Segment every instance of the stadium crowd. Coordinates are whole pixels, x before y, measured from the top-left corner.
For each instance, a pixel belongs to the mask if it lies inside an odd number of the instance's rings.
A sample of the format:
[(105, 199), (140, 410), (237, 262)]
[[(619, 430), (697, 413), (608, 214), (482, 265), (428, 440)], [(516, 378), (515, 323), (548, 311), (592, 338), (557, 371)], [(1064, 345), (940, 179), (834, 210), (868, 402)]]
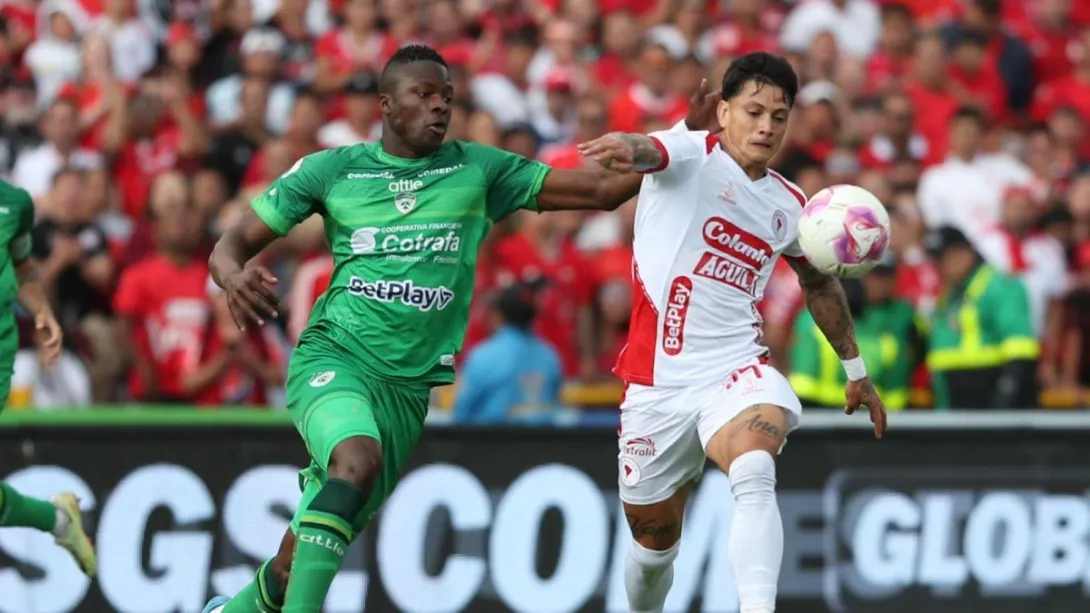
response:
[[(376, 139), (381, 132), (376, 78), (386, 58), (403, 43), (424, 42), (438, 48), (450, 64), (456, 95), (449, 138), (483, 142), (569, 169), (586, 164), (573, 145), (608, 132), (664, 130), (685, 116), (689, 97), (704, 77), (715, 85), (734, 56), (765, 49), (789, 56), (803, 80), (785, 148), (775, 167), (809, 194), (838, 183), (859, 183), (887, 204), (894, 228), (890, 259), (863, 280), (847, 282), (869, 370), (881, 381), (890, 406), (1036, 404), (1038, 388), (1048, 404), (1082, 405), (1090, 379), (1090, 1), (1051, 0), (0, 0), (0, 175), (29, 191), (36, 202), (35, 247), (67, 333), (69, 352), (52, 371), (39, 370), (30, 351), (17, 362), (11, 405), (43, 407), (130, 401), (214, 405), (275, 405), (290, 348), (332, 272), (319, 218), (303, 224), (269, 253), (287, 306), (281, 324), (241, 333), (209, 280), (206, 259), (212, 242), (272, 180), (309, 152)], [(523, 388), (488, 412), (500, 420), (516, 404), (552, 403), (564, 382), (610, 382), (610, 369), (625, 340), (631, 298), (630, 245), (635, 202), (613, 213), (517, 215), (495, 228), (478, 259), (477, 292), (466, 344), (472, 374), (465, 376), (455, 412), (472, 421), (504, 385)], [(792, 271), (778, 266), (761, 305), (767, 344), (807, 404), (835, 405), (843, 400), (829, 354), (804, 311)], [(1019, 360), (1033, 365), (1029, 372), (986, 380), (1018, 389), (993, 402), (966, 373), (991, 372)], [(518, 360), (521, 329), (537, 333), (536, 359)]]

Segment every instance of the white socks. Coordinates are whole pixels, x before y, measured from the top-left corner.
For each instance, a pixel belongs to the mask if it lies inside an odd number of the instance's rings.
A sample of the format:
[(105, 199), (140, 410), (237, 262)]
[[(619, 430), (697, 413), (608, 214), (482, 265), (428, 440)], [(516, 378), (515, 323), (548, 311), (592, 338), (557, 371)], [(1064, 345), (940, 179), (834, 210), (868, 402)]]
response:
[(772, 455), (764, 450), (746, 452), (736, 458), (729, 468), (729, 477), (735, 501), (728, 548), (728, 554), (738, 591), (742, 613), (773, 613), (783, 553), (783, 527), (775, 493), (775, 464)]
[(58, 508), (56, 511), (56, 516), (55, 525), (52, 533), (54, 537), (61, 538), (67, 534), (70, 522), (69, 516)]
[(680, 541), (665, 551), (649, 550), (633, 540), (626, 562), (624, 578), (630, 613), (662, 613), (666, 598), (673, 581), (673, 563), (679, 553)]

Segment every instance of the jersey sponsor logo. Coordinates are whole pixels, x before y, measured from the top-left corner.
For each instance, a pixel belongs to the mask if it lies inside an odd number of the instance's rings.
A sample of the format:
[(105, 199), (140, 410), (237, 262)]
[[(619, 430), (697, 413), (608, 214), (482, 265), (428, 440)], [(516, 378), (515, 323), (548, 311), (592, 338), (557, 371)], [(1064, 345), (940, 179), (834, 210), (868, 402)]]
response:
[(751, 297), (756, 298), (758, 274), (751, 269), (736, 262), (732, 259), (713, 253), (705, 252), (694, 269), (694, 274), (709, 279), (719, 282), (739, 290)]
[[(352, 235), (350, 241), (350, 246), (354, 254), (360, 255), (372, 253), (399, 254), (425, 252), (448, 253), (457, 253), (460, 249), (460, 236), (455, 231), (449, 231), (445, 234), (435, 235), (429, 235), (419, 231), (414, 234), (399, 234), (393, 229), (387, 229), (370, 227), (357, 229)], [(379, 234), (384, 234), (380, 239)]]
[(315, 373), (311, 378), (309, 383), (311, 387), (322, 387), (329, 384), (336, 376), (336, 371), (323, 371), (325, 372)]
[(768, 243), (756, 236), (719, 217), (713, 217), (705, 222), (703, 229), (703, 236), (706, 243), (714, 249), (733, 258), (755, 270), (760, 269), (770, 261), (774, 252)]
[(641, 437), (632, 439), (626, 442), (622, 451), (624, 455), (643, 457), (655, 456), (657, 452), (654, 441), (648, 437)]
[(388, 184), (388, 191), (395, 193), (414, 191), (423, 188), (425, 182), (415, 179), (401, 179)]
[(439, 176), (451, 173), (466, 167), (464, 164), (458, 164), (453, 166), (426, 170), (421, 172), (416, 176), (423, 178), (433, 176)]
[(683, 331), (693, 288), (692, 280), (687, 277), (681, 276), (674, 279), (671, 283), (671, 288), (663, 319), (663, 337), (662, 344), (664, 352), (668, 355), (673, 356), (681, 352), (683, 345)]
[(348, 282), (348, 291), (353, 295), (380, 302), (389, 303), (400, 302), (408, 306), (414, 307), (423, 312), (434, 310), (443, 310), (452, 302), (455, 295), (451, 290), (443, 286), (431, 288), (418, 285), (411, 280), (381, 280), (370, 282), (354, 275)]
[(384, 172), (370, 173), (350, 173), (345, 177), (350, 180), (369, 179), (393, 179), (395, 175), (390, 171), (382, 171)]

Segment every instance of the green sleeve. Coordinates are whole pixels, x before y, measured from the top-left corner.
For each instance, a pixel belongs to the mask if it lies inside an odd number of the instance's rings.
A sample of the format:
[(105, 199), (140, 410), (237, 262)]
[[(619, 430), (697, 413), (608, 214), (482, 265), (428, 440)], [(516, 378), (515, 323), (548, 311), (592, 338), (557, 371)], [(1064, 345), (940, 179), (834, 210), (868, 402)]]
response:
[(1039, 346), (1033, 327), (1027, 290), (1019, 278), (996, 275), (985, 296), (986, 302), (979, 307), (991, 320), (996, 339), (1005, 361), (1016, 360), (1032, 360), (1038, 358)]
[(467, 160), (478, 167), (484, 172), (487, 183), (486, 203), (488, 216), (493, 222), (497, 222), (518, 209), (538, 210), (536, 200), (550, 167), (537, 161), (491, 147), (472, 143), (465, 143)]
[(13, 261), (20, 262), (28, 258), (32, 250), (32, 232), (35, 216), (33, 200), (26, 190), (19, 190), (14, 202), (9, 207), (10, 211), (17, 216), (17, 227), (9, 243), (9, 252)]
[(255, 213), (279, 236), (284, 236), (295, 226), (315, 214), (321, 214), (324, 210), (323, 204), (326, 192), (343, 165), (337, 155), (337, 149), (318, 152), (299, 159), (292, 167), (277, 179), (261, 194), (252, 200), (251, 205)]

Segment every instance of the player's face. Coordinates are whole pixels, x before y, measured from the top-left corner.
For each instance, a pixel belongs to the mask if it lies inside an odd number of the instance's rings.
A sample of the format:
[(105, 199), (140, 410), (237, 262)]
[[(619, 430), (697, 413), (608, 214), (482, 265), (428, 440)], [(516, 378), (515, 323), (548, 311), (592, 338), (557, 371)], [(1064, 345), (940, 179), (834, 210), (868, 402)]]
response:
[(380, 102), (387, 127), (403, 140), (406, 145), (416, 152), (425, 155), (437, 149), (443, 142), (450, 121), (453, 87), (447, 70), (439, 64), (428, 62), (417, 62), (405, 66), (392, 94), (381, 96)]
[(782, 145), (786, 133), (790, 109), (785, 93), (780, 87), (750, 80), (737, 95), (720, 103), (717, 112), (731, 153), (741, 158), (739, 162), (743, 165), (765, 166), (776, 154)]

